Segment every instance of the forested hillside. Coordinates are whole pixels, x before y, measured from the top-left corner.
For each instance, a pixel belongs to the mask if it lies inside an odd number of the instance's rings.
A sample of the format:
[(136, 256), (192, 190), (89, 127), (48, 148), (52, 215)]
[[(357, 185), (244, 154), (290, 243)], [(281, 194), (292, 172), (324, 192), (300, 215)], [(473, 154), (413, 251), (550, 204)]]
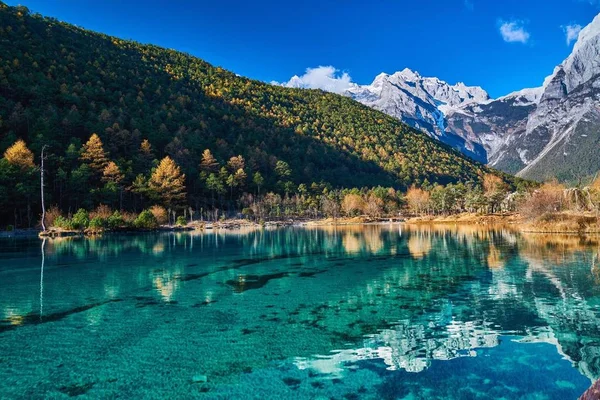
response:
[(192, 207), (237, 209), (239, 198), (246, 192), (258, 195), (272, 191), (284, 197), (301, 189), (320, 192), (327, 188), (375, 186), (380, 185), (402, 189), (423, 183), (480, 182), (487, 173), (499, 174), (432, 140), (392, 118), (345, 97), (320, 91), (283, 88), (240, 77), (185, 53), (106, 36), (32, 13), (24, 7), (9, 7), (0, 2), (0, 153), (5, 154), (0, 163), (0, 221), (29, 226), (39, 218), (39, 166), (42, 147), (47, 145), (46, 176), (47, 202), (67, 212), (109, 203), (113, 208), (136, 210), (157, 202), (172, 208)]

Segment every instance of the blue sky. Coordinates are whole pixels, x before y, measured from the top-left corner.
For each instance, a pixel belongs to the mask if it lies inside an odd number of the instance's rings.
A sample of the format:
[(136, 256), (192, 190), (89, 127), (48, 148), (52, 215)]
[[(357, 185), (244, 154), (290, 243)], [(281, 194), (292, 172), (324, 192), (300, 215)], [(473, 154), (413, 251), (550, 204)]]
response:
[(117, 36), (185, 51), (244, 76), (267, 81), (285, 81), (294, 75), (302, 75), (307, 68), (330, 66), (348, 74), (355, 83), (368, 84), (380, 71), (389, 73), (409, 67), (425, 76), (436, 76), (451, 83), (462, 81), (469, 85), (480, 85), (495, 97), (526, 87), (538, 86), (569, 53), (573, 43), (567, 44), (565, 26), (588, 25), (600, 9), (600, 0), (427, 0), (313, 1), (291, 2), (278, 0), (230, 1), (158, 1), (109, 0), (97, 1), (65, 0), (8, 0), (9, 5), (22, 4), (37, 12), (93, 30)]

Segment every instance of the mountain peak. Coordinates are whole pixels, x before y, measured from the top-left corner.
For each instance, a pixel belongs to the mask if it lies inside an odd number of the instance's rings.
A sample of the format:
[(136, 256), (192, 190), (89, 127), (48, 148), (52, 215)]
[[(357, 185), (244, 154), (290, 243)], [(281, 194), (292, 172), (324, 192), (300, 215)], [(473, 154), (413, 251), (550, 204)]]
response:
[(573, 50), (574, 52), (584, 45), (588, 41), (600, 35), (600, 14), (598, 14), (591, 22), (580, 31), (578, 38), (574, 46)]
[(394, 73), (394, 76), (403, 77), (405, 80), (412, 81), (420, 80), (421, 76), (417, 71), (413, 71), (409, 68), (405, 68), (401, 71), (397, 71), (399, 72)]

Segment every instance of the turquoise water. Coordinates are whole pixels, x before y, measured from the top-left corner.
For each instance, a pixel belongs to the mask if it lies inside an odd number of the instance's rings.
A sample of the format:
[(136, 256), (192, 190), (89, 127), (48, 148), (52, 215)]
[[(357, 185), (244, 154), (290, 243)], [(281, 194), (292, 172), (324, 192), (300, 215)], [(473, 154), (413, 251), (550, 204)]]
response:
[(597, 267), (599, 242), (571, 237), (522, 236), (507, 230), (420, 228), (394, 225), (321, 229), (297, 228), (194, 234), (108, 235), (93, 239), (0, 239), (0, 399), (78, 398), (337, 399), (576, 399), (600, 374), (600, 272)]

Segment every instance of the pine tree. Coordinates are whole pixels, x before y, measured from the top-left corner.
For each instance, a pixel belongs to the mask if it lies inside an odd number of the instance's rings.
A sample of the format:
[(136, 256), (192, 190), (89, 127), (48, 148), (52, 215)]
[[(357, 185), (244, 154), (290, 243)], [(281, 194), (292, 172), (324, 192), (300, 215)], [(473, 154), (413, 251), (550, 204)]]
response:
[(212, 205), (214, 209), (215, 197), (215, 193), (216, 193), (220, 194), (224, 192), (224, 187), (222, 181), (219, 177), (219, 176), (214, 173), (210, 173), (206, 179), (206, 187), (211, 191), (212, 199)]
[(237, 173), (237, 171), (241, 169), (243, 170), (245, 167), (245, 161), (243, 157), (244, 156), (239, 155), (237, 156), (231, 157), (227, 164), (230, 170), (233, 174)]
[(136, 168), (138, 172), (147, 173), (151, 169), (154, 158), (154, 154), (152, 147), (150, 143), (146, 138), (141, 142), (138, 154)]
[(168, 156), (161, 160), (159, 165), (153, 172), (148, 184), (149, 188), (162, 202), (166, 207), (175, 208), (185, 202), (186, 197), (185, 178), (185, 174), (182, 174), (180, 167)]
[(115, 184), (119, 184), (123, 180), (124, 176), (121, 172), (117, 164), (112, 161), (110, 161), (104, 169), (103, 172), (102, 182), (111, 182)]
[(260, 195), (260, 189), (264, 182), (264, 178), (262, 176), (259, 172), (256, 172), (253, 176), (253, 182), (254, 184), (257, 188), (257, 195)]
[(219, 164), (215, 157), (214, 157), (209, 149), (205, 149), (202, 155), (202, 159), (200, 165), (200, 167), (201, 171), (207, 174), (218, 171), (219, 165)]
[(16, 166), (23, 170), (35, 167), (34, 161), (34, 157), (33, 153), (29, 150), (23, 140), (19, 140), (6, 150), (4, 154), (4, 158), (8, 161), (9, 164)]
[(104, 151), (103, 144), (98, 135), (94, 133), (89, 139), (82, 147), (80, 156), (80, 160), (89, 165), (92, 170), (98, 173), (102, 173), (106, 167), (108, 163), (107, 153)]

